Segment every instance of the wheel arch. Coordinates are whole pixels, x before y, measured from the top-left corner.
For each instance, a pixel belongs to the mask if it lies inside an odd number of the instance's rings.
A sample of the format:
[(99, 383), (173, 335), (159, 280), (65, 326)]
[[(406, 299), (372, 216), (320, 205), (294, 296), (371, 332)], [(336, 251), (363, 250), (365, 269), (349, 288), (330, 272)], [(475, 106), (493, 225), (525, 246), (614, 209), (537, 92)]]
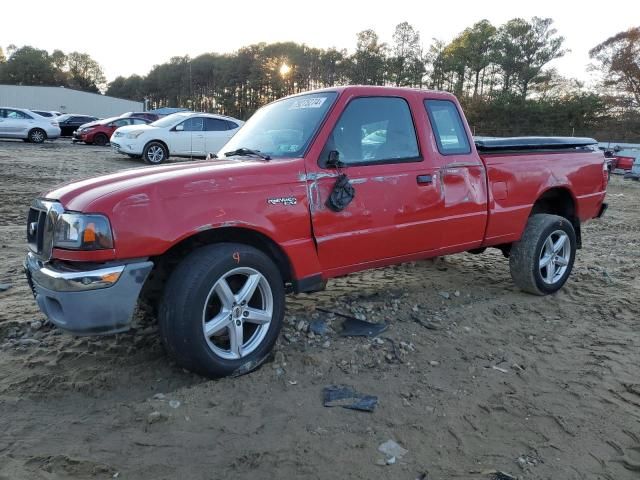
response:
[(265, 234), (253, 229), (244, 227), (220, 227), (195, 233), (181, 240), (162, 254), (152, 258), (154, 262), (154, 267), (144, 288), (143, 296), (154, 303), (162, 292), (165, 284), (172, 272), (185, 257), (198, 248), (217, 243), (238, 243), (251, 246), (263, 252), (273, 260), (279, 270), (285, 285), (286, 290), (290, 291), (294, 290), (295, 278), (293, 266), (288, 255), (277, 243)]
[(581, 238), (580, 221), (578, 213), (578, 203), (570, 189), (564, 186), (559, 187), (552, 187), (541, 193), (532, 206), (529, 216), (543, 213), (557, 215), (566, 218), (573, 225), (576, 235), (577, 249), (582, 247)]

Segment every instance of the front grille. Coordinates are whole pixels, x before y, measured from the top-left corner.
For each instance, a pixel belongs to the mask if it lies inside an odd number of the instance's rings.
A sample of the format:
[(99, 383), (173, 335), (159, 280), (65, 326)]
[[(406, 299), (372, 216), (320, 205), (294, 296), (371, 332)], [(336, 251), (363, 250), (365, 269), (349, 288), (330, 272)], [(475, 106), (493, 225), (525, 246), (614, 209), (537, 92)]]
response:
[(31, 207), (29, 211), (27, 226), (27, 235), (28, 245), (31, 251), (38, 255), (41, 254), (43, 249), (44, 233), (47, 211)]

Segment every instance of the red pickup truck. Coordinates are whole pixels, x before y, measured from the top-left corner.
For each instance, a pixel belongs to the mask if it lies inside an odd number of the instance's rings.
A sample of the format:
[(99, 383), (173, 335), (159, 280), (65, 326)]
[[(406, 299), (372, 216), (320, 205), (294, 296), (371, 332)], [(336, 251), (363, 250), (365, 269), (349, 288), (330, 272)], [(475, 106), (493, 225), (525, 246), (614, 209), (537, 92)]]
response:
[(581, 247), (581, 224), (604, 213), (607, 173), (604, 156), (592, 139), (533, 137), (473, 140), (457, 99), (448, 93), (396, 88), (354, 86), (321, 90), (284, 98), (261, 108), (212, 160), (134, 169), (62, 185), (36, 199), (28, 215), (28, 254), (24, 266), (39, 307), (53, 323), (76, 334), (105, 334), (128, 330), (138, 298), (144, 297), (158, 306), (159, 331), (167, 351), (181, 366), (211, 377), (229, 375), (260, 363), (272, 349), (283, 322), (286, 292), (311, 292), (323, 289), (328, 279), (365, 269), (466, 251), (477, 253), (488, 247), (499, 248), (508, 259), (514, 282), (525, 291), (542, 296), (559, 290), (570, 275), (577, 249)]

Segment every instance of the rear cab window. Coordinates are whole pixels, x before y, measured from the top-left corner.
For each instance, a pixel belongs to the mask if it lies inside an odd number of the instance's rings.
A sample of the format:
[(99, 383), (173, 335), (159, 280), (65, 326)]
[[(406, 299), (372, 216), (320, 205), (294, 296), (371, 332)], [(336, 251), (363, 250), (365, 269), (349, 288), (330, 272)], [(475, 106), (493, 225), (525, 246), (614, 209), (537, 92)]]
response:
[(454, 155), (467, 154), (471, 153), (470, 145), (462, 119), (458, 110), (453, 102), (448, 100), (425, 100), (424, 102), (437, 144), (438, 151), (443, 155)]

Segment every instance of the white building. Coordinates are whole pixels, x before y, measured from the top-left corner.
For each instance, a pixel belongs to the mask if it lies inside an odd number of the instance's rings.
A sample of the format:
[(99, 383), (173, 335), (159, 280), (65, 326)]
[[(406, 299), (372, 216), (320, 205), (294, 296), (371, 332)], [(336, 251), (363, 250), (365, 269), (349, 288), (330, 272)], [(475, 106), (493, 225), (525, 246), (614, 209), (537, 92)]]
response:
[(72, 113), (89, 115), (104, 118), (121, 115), (126, 112), (144, 110), (144, 103), (60, 87), (0, 85), (0, 107), (12, 107), (41, 110), (58, 111), (62, 113)]

